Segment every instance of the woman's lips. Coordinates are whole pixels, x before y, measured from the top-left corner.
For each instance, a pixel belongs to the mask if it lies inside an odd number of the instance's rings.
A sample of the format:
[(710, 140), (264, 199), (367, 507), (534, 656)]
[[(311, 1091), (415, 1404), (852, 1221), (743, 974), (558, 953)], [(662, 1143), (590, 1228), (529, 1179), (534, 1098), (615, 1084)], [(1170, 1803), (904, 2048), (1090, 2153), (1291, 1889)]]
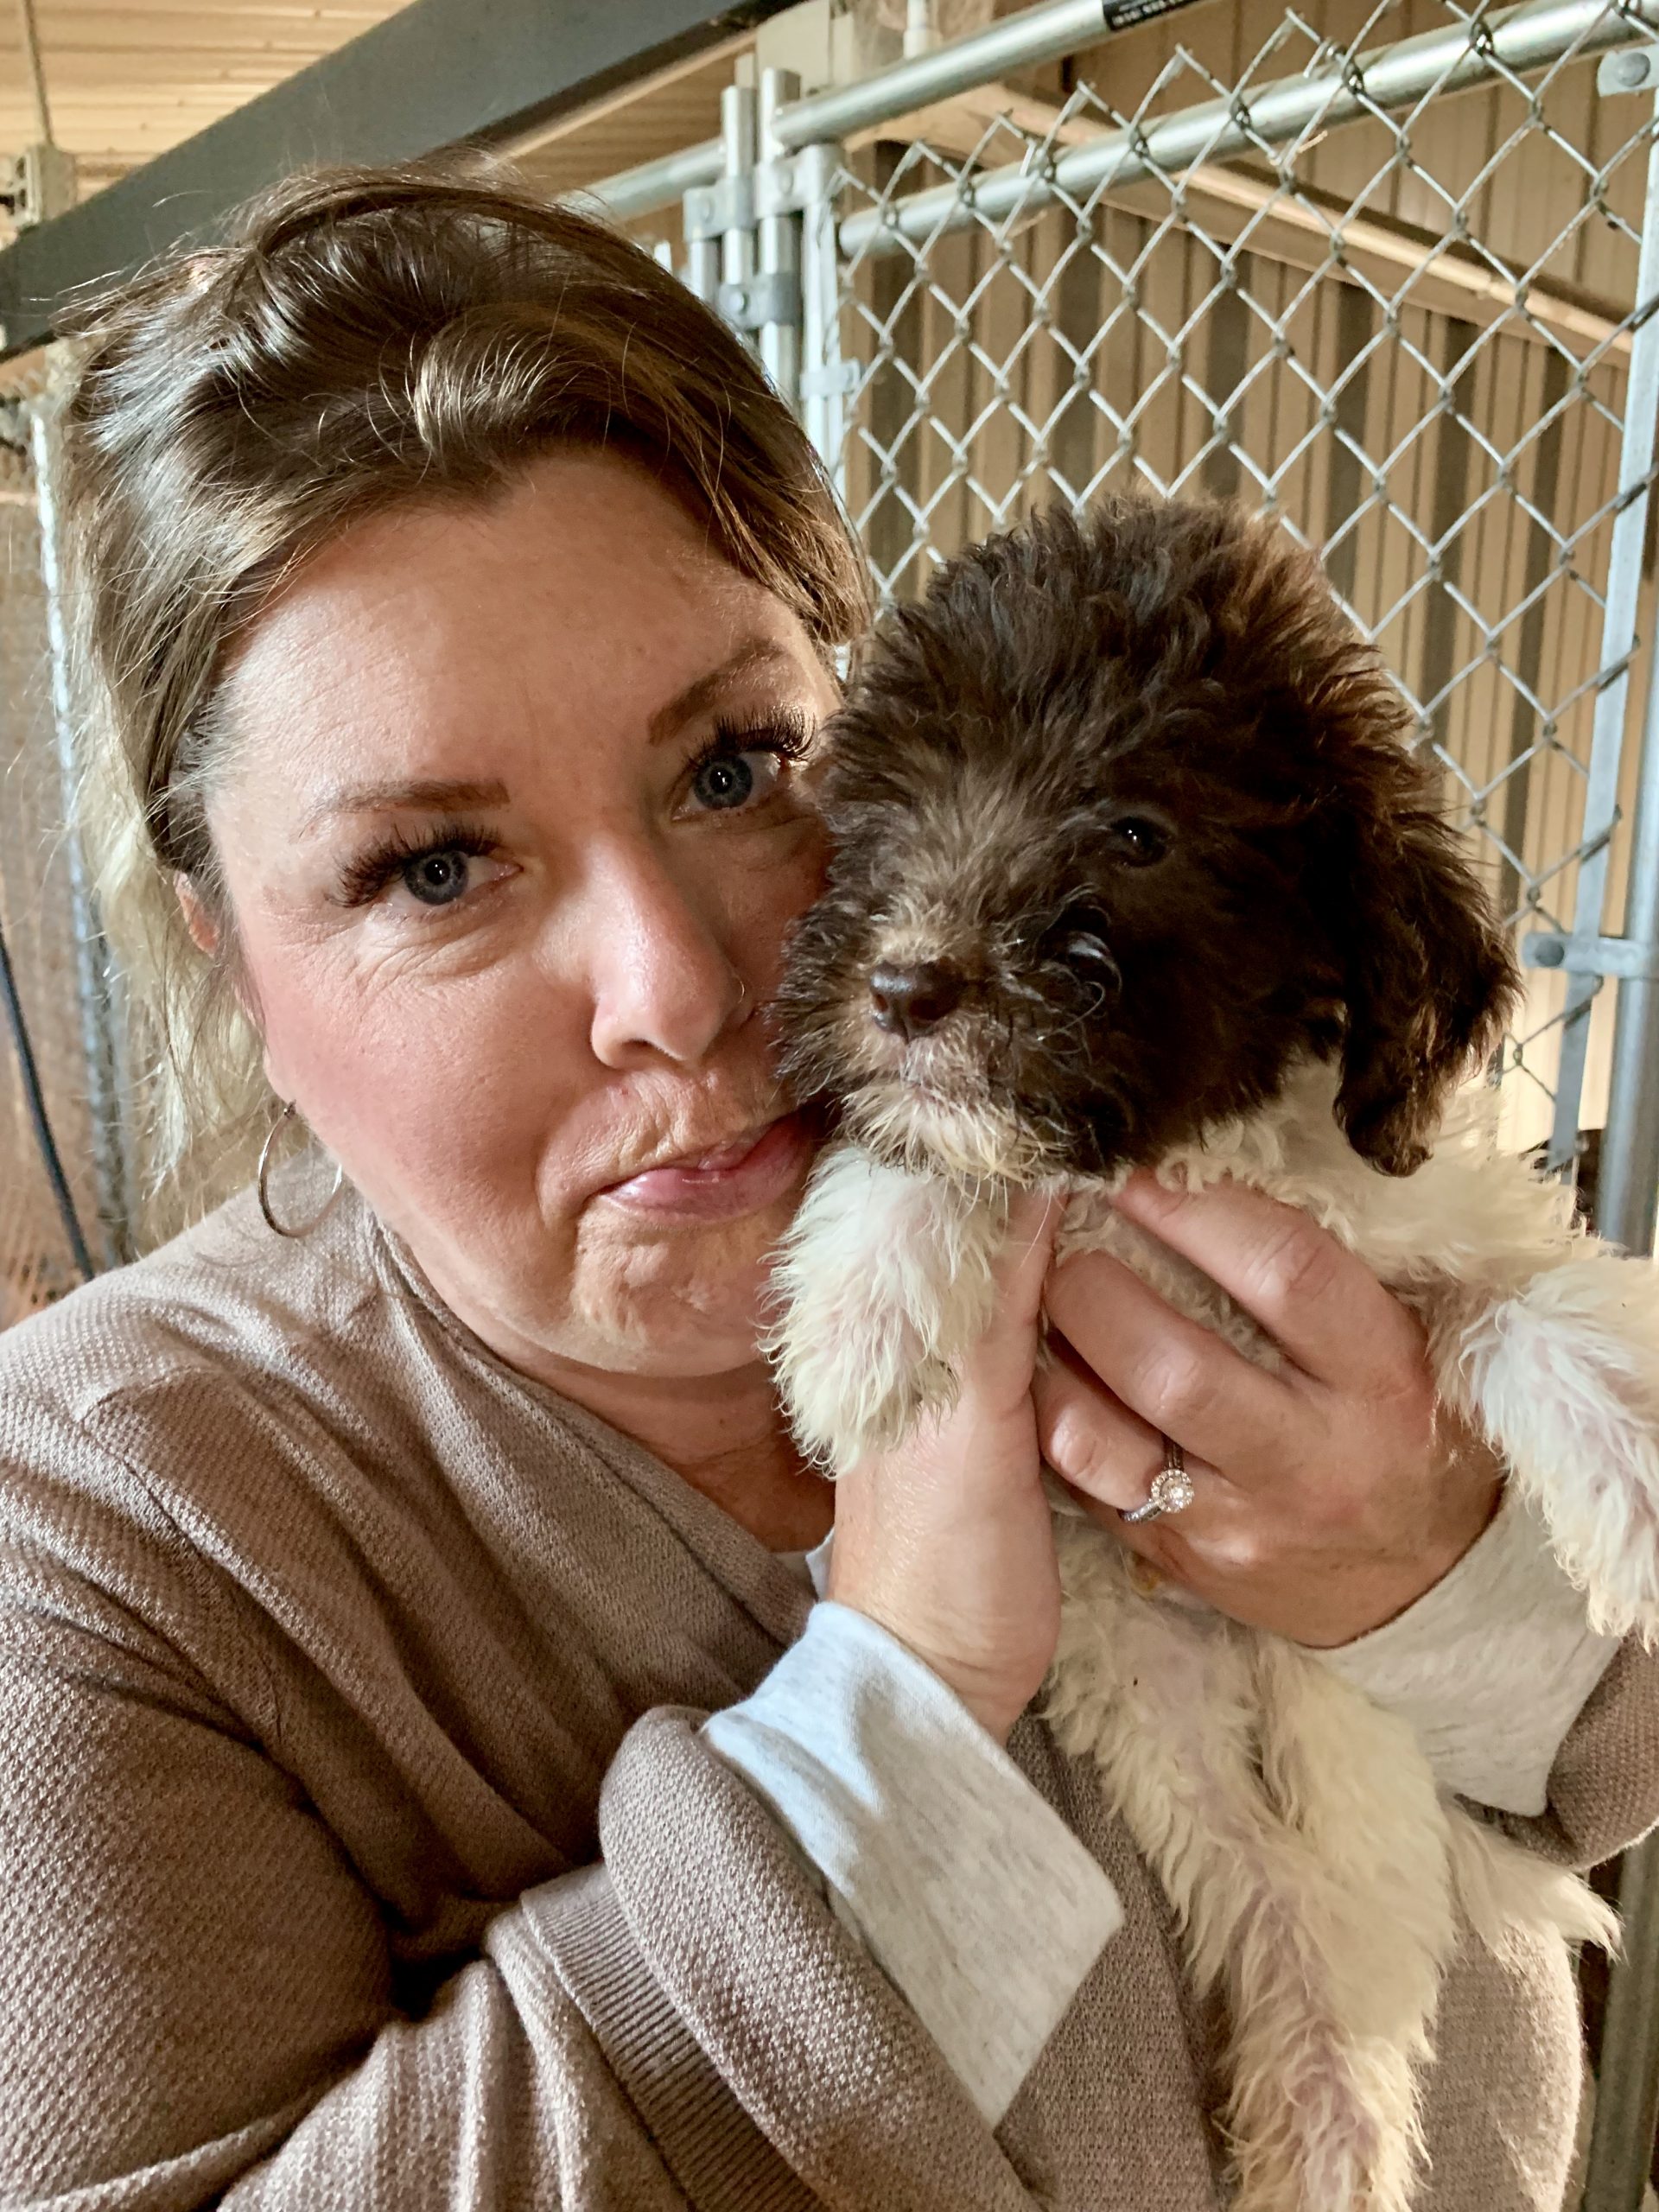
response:
[(798, 1180), (812, 1151), (812, 1139), (801, 1115), (791, 1113), (694, 1158), (648, 1169), (600, 1192), (602, 1198), (661, 1220), (675, 1218), (709, 1221), (737, 1218), (766, 1207), (787, 1192)]

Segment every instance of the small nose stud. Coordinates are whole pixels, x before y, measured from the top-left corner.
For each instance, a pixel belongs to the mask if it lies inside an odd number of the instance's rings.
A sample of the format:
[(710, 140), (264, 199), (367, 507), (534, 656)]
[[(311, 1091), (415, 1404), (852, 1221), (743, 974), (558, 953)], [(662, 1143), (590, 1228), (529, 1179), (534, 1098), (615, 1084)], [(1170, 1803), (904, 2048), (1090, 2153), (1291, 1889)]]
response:
[(940, 963), (929, 963), (906, 968), (882, 965), (871, 971), (869, 985), (873, 1017), (879, 1027), (912, 1040), (939, 1023), (961, 1002), (963, 979), (954, 970)]

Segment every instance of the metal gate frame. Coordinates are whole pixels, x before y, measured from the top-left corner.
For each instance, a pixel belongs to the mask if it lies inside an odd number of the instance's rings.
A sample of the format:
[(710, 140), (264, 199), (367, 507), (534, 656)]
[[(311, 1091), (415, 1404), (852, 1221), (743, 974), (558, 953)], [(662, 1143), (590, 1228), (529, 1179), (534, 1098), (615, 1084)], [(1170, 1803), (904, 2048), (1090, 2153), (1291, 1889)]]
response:
[[(972, 224), (1012, 227), (1043, 207), (1154, 175), (1166, 179), (1247, 146), (1286, 143), (1308, 130), (1591, 53), (1604, 52), (1600, 90), (1649, 94), (1648, 161), (1635, 298), (1624, 326), (1630, 346), (1574, 909), (1570, 929), (1535, 932), (1521, 947), (1527, 965), (1561, 969), (1568, 979), (1549, 1159), (1559, 1168), (1573, 1160), (1592, 1000), (1609, 983), (1618, 991), (1609, 1108), (1599, 1166), (1600, 1231), (1635, 1255), (1652, 1252), (1659, 1167), (1659, 681), (1649, 653), (1633, 823), (1621, 822), (1620, 767), (1627, 729), (1639, 713), (1634, 677), (1645, 645), (1637, 627), (1659, 398), (1659, 0), (1541, 0), (1495, 12), (1477, 4), (1440, 29), (1179, 112), (845, 215), (837, 204), (845, 138), (1023, 69), (1068, 57), (1183, 0), (1052, 0), (851, 85), (801, 98), (798, 79), (774, 68), (724, 93), (721, 137), (615, 176), (592, 188), (613, 217), (630, 223), (679, 203), (686, 283), (751, 341), (779, 392), (796, 408), (833, 479), (843, 491), (847, 410), (861, 371), (842, 354), (842, 273), (847, 262)], [(1611, 1980), (1593, 2138), (1583, 2200), (1586, 2212), (1640, 2212), (1659, 2114), (1659, 1835), (1625, 1855), (1621, 1890), (1626, 1945)], [(1624, 934), (1608, 933), (1609, 859), (1620, 833), (1630, 837)]]

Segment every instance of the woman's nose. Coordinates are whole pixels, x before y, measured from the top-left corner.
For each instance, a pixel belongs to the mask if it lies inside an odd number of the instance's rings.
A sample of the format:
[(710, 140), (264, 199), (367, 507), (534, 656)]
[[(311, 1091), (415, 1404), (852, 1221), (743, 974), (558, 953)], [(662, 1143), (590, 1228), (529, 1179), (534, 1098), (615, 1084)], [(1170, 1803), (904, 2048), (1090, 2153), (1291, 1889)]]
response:
[(591, 1040), (595, 1057), (607, 1066), (637, 1065), (642, 1056), (660, 1056), (687, 1065), (704, 1058), (723, 1030), (752, 1003), (721, 941), (718, 923), (658, 861), (636, 855), (624, 866), (612, 866), (594, 885), (585, 922), (584, 967), (592, 993)]

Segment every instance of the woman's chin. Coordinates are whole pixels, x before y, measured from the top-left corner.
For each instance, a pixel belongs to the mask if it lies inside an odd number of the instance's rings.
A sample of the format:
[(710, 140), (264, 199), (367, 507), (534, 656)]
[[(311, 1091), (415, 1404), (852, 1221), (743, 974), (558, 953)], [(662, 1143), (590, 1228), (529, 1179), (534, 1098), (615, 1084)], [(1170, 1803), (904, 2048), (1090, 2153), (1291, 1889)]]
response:
[(738, 1222), (705, 1224), (620, 1250), (585, 1251), (577, 1267), (570, 1317), (590, 1348), (582, 1354), (592, 1364), (638, 1373), (691, 1376), (728, 1372), (757, 1361), (772, 1253), (791, 1221), (797, 1200), (792, 1193), (788, 1200)]

